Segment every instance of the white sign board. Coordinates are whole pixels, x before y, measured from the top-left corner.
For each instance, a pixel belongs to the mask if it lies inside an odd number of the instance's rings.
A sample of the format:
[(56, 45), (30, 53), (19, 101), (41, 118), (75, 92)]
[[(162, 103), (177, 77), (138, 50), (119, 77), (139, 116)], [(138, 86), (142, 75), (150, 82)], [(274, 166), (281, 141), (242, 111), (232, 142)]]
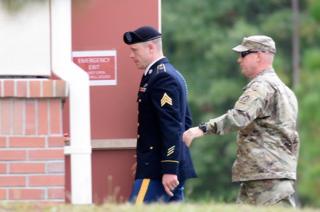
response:
[(76, 64), (88, 73), (90, 81), (90, 85), (96, 86), (103, 85), (117, 85), (117, 65), (116, 50), (106, 50), (104, 51), (74, 51), (72, 54), (73, 58), (73, 62)]

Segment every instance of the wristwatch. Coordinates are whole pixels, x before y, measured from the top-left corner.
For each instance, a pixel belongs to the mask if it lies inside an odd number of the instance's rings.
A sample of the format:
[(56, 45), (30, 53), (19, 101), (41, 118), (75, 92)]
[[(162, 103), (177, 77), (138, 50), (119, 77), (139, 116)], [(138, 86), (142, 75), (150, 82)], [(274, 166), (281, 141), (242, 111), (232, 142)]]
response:
[(207, 133), (208, 130), (207, 125), (207, 124), (203, 122), (204, 123), (200, 123), (198, 126), (199, 129), (203, 131), (204, 134)]

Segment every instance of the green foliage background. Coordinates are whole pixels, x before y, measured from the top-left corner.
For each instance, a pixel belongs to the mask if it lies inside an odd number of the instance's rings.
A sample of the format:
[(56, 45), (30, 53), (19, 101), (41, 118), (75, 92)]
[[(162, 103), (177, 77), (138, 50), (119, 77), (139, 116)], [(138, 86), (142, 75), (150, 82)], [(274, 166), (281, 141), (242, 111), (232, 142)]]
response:
[[(236, 61), (239, 56), (230, 49), (240, 43), (243, 37), (255, 34), (265, 34), (273, 37), (277, 45), (277, 53), (274, 67), (279, 75), (286, 84), (292, 86), (292, 33), (293, 25), (292, 18), (291, 1), (287, 0), (243, 0), (239, 1), (229, 0), (162, 0), (162, 30), (164, 34), (164, 45), (165, 53), (171, 61), (185, 76), (189, 87), (189, 101), (193, 112), (194, 125), (222, 114), (227, 110), (231, 108), (247, 82), (241, 75)], [(320, 122), (320, 19), (320, 0), (300, 0), (300, 28), (299, 26), (301, 66), (300, 83), (294, 90), (299, 100), (299, 129), (301, 140), (297, 187), (299, 202), (304, 205), (320, 207), (320, 151), (319, 144)], [(222, 136), (207, 136), (196, 141), (192, 147), (192, 154), (199, 178), (189, 181), (186, 189), (188, 198), (195, 200), (211, 200), (229, 202), (234, 202), (239, 186), (231, 183), (231, 167), (236, 155), (235, 134)]]

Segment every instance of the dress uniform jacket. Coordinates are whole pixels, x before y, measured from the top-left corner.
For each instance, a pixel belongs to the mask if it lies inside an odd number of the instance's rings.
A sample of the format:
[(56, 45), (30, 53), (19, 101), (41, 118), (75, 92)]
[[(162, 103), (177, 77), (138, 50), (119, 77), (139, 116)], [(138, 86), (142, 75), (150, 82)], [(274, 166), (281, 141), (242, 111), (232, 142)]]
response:
[(167, 58), (162, 58), (153, 64), (142, 78), (138, 94), (138, 125), (137, 148), (137, 162), (136, 179), (150, 178), (151, 179), (161, 179), (163, 174), (177, 174), (179, 181), (183, 181), (188, 178), (191, 178), (196, 176), (191, 159), (190, 153), (188, 147), (182, 142), (182, 133), (191, 126), (191, 118), (187, 102), (187, 90), (185, 81), (183, 77), (169, 62)]

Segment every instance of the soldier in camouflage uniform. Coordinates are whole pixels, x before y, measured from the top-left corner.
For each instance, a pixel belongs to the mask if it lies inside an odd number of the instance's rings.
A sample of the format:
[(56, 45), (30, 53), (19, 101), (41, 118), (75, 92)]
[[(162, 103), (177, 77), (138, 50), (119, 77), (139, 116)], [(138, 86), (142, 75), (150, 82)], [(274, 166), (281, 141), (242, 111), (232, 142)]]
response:
[(294, 191), (294, 183), (296, 179), (296, 173), (299, 145), (299, 137), (296, 130), (297, 124), (298, 103), (295, 95), (278, 77), (272, 66), (274, 56), (276, 49), (274, 41), (269, 37), (261, 35), (253, 35), (255, 36), (245, 37), (240, 45), (232, 49), (240, 54), (238, 61), (241, 67), (243, 75), (251, 80), (244, 89), (243, 93), (236, 102), (233, 109), (227, 111), (224, 115), (210, 120), (186, 131), (183, 136), (184, 141), (189, 147), (194, 138), (200, 137), (206, 134), (213, 134), (222, 135), (238, 129), (237, 142), (237, 156), (232, 169), (232, 180), (235, 182), (240, 182), (240, 191), (236, 202), (257, 205), (289, 205), (295, 208)]

